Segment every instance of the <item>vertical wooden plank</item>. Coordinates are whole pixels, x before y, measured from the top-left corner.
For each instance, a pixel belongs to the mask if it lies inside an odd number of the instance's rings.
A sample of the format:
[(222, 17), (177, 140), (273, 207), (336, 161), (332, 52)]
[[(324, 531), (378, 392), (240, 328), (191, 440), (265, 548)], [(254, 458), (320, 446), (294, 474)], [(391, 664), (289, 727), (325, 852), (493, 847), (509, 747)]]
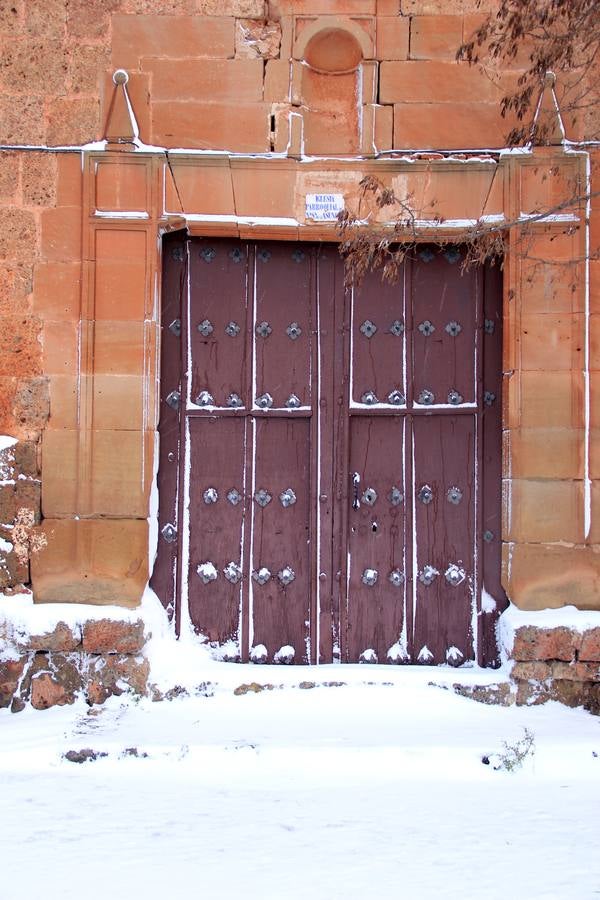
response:
[(311, 581), (314, 576), (314, 556), (310, 541), (310, 419), (286, 417), (274, 418), (263, 417), (256, 420), (256, 461), (251, 559), (253, 586), (253, 657), (258, 661), (288, 663), (308, 662), (307, 643), (310, 633), (310, 601)]
[(166, 399), (173, 391), (181, 393), (181, 361), (182, 339), (181, 329), (182, 299), (187, 289), (187, 253), (185, 240), (180, 234), (165, 238), (163, 246), (163, 263), (161, 337), (159, 445), (158, 490), (159, 502), (157, 555), (150, 582), (151, 586), (172, 618), (175, 607), (176, 573), (178, 546), (177, 535), (168, 530), (169, 524), (177, 531), (179, 525), (177, 508), (178, 468), (180, 453), (179, 433), (180, 429), (179, 410), (167, 404)]

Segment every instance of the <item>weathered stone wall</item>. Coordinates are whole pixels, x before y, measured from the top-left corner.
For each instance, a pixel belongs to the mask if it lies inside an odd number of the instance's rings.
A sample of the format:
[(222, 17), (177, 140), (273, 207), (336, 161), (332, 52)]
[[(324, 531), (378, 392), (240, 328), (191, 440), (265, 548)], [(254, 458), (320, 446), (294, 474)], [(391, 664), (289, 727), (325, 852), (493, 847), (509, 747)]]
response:
[[(8, 540), (23, 508), (38, 522), (40, 466), (47, 547), (33, 562), (41, 599), (137, 604), (147, 578), (148, 512), (156, 423), (158, 232), (172, 214), (189, 212), (301, 219), (304, 192), (332, 182), (348, 196), (356, 196), (361, 166), (349, 173), (314, 162), (293, 168), (290, 160), (272, 160), (261, 169), (237, 158), (171, 160), (167, 168), (161, 153), (133, 154), (118, 144), (103, 158), (66, 149), (108, 136), (126, 137), (129, 119), (111, 77), (117, 66), (129, 71), (128, 89), (143, 142), (167, 147), (300, 156), (305, 152), (373, 156), (389, 150), (454, 150), (501, 147), (511, 124), (500, 116), (498, 99), (518, 75), (518, 68), (487, 77), (453, 58), (489, 6), (473, 0), (247, 0), (16, 0), (0, 8), (0, 142), (7, 149), (0, 150), (0, 432), (17, 438), (9, 474), (0, 485), (0, 538)], [(505, 458), (504, 582), (513, 601), (524, 607), (600, 605), (600, 403), (600, 260), (585, 261), (600, 245), (600, 220), (593, 202), (590, 235), (585, 232), (585, 202), (573, 204), (580, 223), (540, 225), (523, 238), (515, 231), (505, 274)], [(453, 170), (441, 154), (430, 153), (430, 172), (414, 178), (421, 195), (435, 200), (444, 216), (503, 212), (506, 219), (556, 205), (569, 193), (585, 194), (585, 158), (555, 149), (503, 160), (483, 195), (484, 175), (470, 175), (456, 153)], [(359, 46), (363, 61), (358, 75), (307, 74), (306, 53), (319, 62), (319, 33), (338, 27), (350, 36), (345, 54)], [(28, 560), (9, 556), (0, 564), (0, 586), (28, 581)], [(301, 227), (286, 225), (268, 234), (291, 239), (301, 237)], [(351, 116), (347, 97), (358, 97)], [(582, 137), (571, 125), (570, 138)]]

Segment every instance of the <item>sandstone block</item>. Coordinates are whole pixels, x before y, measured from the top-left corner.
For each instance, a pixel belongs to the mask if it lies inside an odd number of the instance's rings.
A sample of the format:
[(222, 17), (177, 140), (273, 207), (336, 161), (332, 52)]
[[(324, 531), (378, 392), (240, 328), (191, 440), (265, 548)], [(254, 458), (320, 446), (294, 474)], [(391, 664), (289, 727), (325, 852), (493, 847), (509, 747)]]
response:
[(100, 620), (90, 620), (84, 624), (82, 641), (84, 650), (90, 653), (105, 654), (117, 653), (126, 654), (137, 654), (145, 644), (144, 623), (141, 619), (133, 623), (106, 619)]
[(190, 16), (118, 15), (113, 16), (112, 60), (115, 67), (137, 68), (141, 57), (161, 57), (173, 59), (182, 59), (189, 57), (230, 58), (234, 53), (234, 19), (225, 15), (209, 17)]
[(47, 120), (47, 141), (50, 146), (68, 146), (84, 144), (99, 138), (99, 101), (91, 96), (84, 98), (58, 98), (49, 102)]
[(238, 59), (230, 60), (188, 59), (180, 60), (176, 66), (169, 60), (150, 58), (144, 58), (141, 62), (143, 71), (151, 73), (153, 80), (153, 101), (231, 102), (233, 97), (239, 103), (261, 101), (263, 96), (263, 59)]
[(525, 706), (540, 705), (545, 703), (552, 699), (549, 689), (545, 686), (532, 681), (519, 681), (517, 685), (516, 702), (516, 706)]
[(45, 137), (45, 127), (44, 120), (43, 97), (5, 96), (0, 99), (0, 142), (6, 144), (43, 144)]
[(41, 358), (41, 345), (39, 340), (41, 331), (41, 321), (35, 316), (7, 316), (0, 318), (0, 375), (10, 375), (18, 377), (37, 375), (42, 371)]
[(29, 263), (33, 257), (37, 256), (37, 236), (35, 220), (33, 214), (26, 210), (14, 208), (2, 208), (0, 212), (0, 258), (14, 262)]
[(418, 15), (411, 18), (410, 23), (410, 58), (415, 60), (422, 59), (437, 59), (454, 60), (458, 49), (462, 42), (463, 28), (463, 17), (458, 15)]
[(404, 60), (408, 59), (409, 43), (409, 18), (400, 17), (395, 13), (388, 16), (377, 17), (376, 30), (377, 59), (382, 60)]
[(454, 102), (458, 96), (463, 101), (486, 102), (490, 103), (499, 102), (505, 89), (493, 83), (476, 68), (454, 62), (444, 62), (435, 60), (419, 61), (382, 61), (380, 68), (380, 103), (410, 102), (417, 103)]
[(573, 662), (569, 663), (561, 662), (555, 662), (552, 666), (552, 670), (553, 678), (558, 681), (595, 682), (600, 682), (600, 664), (591, 662)]
[(487, 102), (463, 102), (461, 99), (446, 103), (435, 102), (413, 103), (407, 101), (394, 104), (394, 147), (405, 149), (463, 149), (484, 147), (489, 148), (501, 147), (505, 145), (505, 135), (510, 129), (509, 120), (501, 117), (499, 104)]
[(79, 628), (73, 629), (64, 622), (59, 622), (52, 631), (45, 633), (28, 635), (26, 639), (21, 645), (23, 650), (39, 652), (68, 653), (75, 650), (81, 643), (81, 632)]
[(512, 658), (520, 662), (526, 662), (540, 660), (553, 660), (572, 661), (580, 642), (580, 636), (565, 627), (546, 629), (530, 626), (523, 626), (516, 630), (512, 654)]
[(247, 17), (262, 18), (264, 15), (264, 4), (263, 0), (196, 0), (197, 9), (199, 13), (208, 16), (224, 16)]
[(278, 60), (272, 59), (267, 61), (265, 70), (264, 93), (264, 97), (265, 101), (277, 103), (281, 103), (289, 101), (290, 93), (290, 65), (288, 60)]
[(282, 33), (281, 25), (277, 22), (269, 21), (263, 23), (254, 19), (237, 19), (235, 33), (235, 54), (237, 58), (258, 59), (278, 59), (280, 52)]
[(142, 657), (110, 655), (96, 657), (91, 663), (88, 673), (85, 689), (88, 702), (92, 704), (101, 704), (110, 696), (119, 696), (127, 690), (141, 696), (147, 694), (147, 684), (149, 673), (149, 662)]
[(88, 40), (102, 38), (106, 40), (109, 33), (109, 15), (121, 5), (119, 0), (105, 0), (101, 3), (91, 3), (87, 0), (70, 0), (67, 10), (67, 32), (70, 37), (81, 38)]
[(0, 708), (7, 708), (9, 707), (23, 673), (27, 660), (27, 656), (21, 656), (15, 660), (0, 660)]
[(3, 200), (14, 200), (18, 188), (21, 157), (22, 154), (12, 151), (0, 151), (0, 198)]
[(77, 207), (59, 207), (45, 210), (41, 217), (41, 248), (44, 259), (48, 261), (69, 261), (81, 259), (81, 210)]
[(170, 147), (184, 146), (193, 149), (227, 149), (239, 152), (266, 152), (269, 148), (270, 104), (262, 103), (207, 103), (201, 102), (157, 101), (152, 104), (152, 141), (160, 145)]
[(582, 543), (584, 539), (583, 522), (583, 485), (582, 481), (534, 479), (513, 479), (509, 489), (511, 494), (510, 519), (507, 515), (503, 534), (507, 539), (522, 542), (528, 541), (542, 543), (563, 542)]
[(564, 546), (553, 544), (523, 543), (519, 544), (506, 544), (503, 566), (503, 584), (512, 600), (519, 608), (532, 610), (548, 608), (559, 608), (570, 603), (581, 609), (598, 609), (600, 602), (600, 560), (590, 547)]
[(48, 673), (42, 673), (32, 678), (31, 691), (31, 705), (36, 709), (40, 710), (47, 709), (56, 705), (63, 705), (74, 702), (74, 699), (69, 700), (64, 686), (56, 679)]
[(0, 70), (0, 82), (4, 87), (4, 92), (24, 94), (59, 94), (63, 92), (67, 66), (66, 51), (62, 41), (50, 39), (26, 38), (9, 42), (4, 45)]
[(57, 160), (56, 155), (51, 153), (24, 153), (22, 157), (22, 197), (24, 206), (54, 206), (56, 201)]
[(42, 39), (49, 37), (53, 39), (61, 39), (64, 35), (66, 16), (66, 5), (65, 0), (45, 0), (45, 3), (24, 3), (24, 29), (28, 35), (38, 37)]
[(596, 662), (600, 661), (600, 628), (594, 628), (585, 632), (582, 636), (578, 657), (582, 661), (591, 661)]
[(42, 375), (41, 377), (21, 378), (17, 379), (12, 399), (12, 413), (14, 425), (17, 429), (17, 437), (33, 440), (39, 439), (40, 433), (48, 420), (49, 412), (49, 397), (48, 378)]
[(514, 680), (533, 681), (542, 682), (549, 678), (552, 674), (552, 669), (550, 665), (545, 662), (537, 661), (529, 662), (516, 662), (511, 672), (511, 676)]
[(7, 263), (0, 265), (0, 316), (11, 315), (22, 315), (31, 311), (31, 303), (30, 296), (32, 289), (32, 276), (33, 266), (29, 263)]
[(77, 262), (50, 262), (44, 261), (36, 264), (34, 271), (33, 284), (33, 301), (34, 311), (46, 319), (54, 321), (67, 320), (78, 320), (80, 311), (81, 265)]
[(68, 61), (68, 85), (72, 94), (97, 94), (105, 72), (110, 67), (110, 53), (109, 48), (101, 45), (90, 45), (80, 46), (74, 45), (71, 50)]
[(552, 682), (550, 690), (550, 698), (570, 707), (574, 707), (583, 706), (589, 698), (591, 685), (585, 682), (570, 680), (557, 680)]

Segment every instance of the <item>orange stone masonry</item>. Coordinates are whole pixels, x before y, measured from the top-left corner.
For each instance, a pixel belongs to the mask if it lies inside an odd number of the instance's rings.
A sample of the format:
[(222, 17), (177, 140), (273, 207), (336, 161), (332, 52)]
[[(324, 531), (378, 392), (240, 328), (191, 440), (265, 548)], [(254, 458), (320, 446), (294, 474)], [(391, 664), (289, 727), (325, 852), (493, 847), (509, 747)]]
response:
[[(0, 537), (8, 541), (17, 511), (10, 481), (22, 474), (34, 487), (21, 503), (33, 511), (45, 546), (24, 562), (0, 555), (0, 588), (30, 580), (36, 601), (138, 605), (148, 579), (150, 499), (157, 461), (161, 235), (185, 227), (192, 235), (336, 241), (336, 224), (307, 221), (305, 195), (324, 191), (343, 194), (347, 207), (357, 210), (361, 178), (373, 174), (441, 224), (422, 223), (422, 239), (456, 235), (482, 215), (510, 223), (526, 214), (533, 218), (526, 227), (510, 229), (510, 252), (504, 266), (503, 583), (512, 603), (531, 610), (568, 605), (600, 610), (600, 261), (587, 259), (600, 247), (600, 218), (595, 200), (587, 229), (585, 200), (539, 221), (540, 210), (554, 211), (565, 197), (585, 195), (592, 148), (556, 145), (525, 152), (500, 152), (513, 122), (500, 116), (500, 98), (518, 77), (519, 68), (489, 74), (455, 61), (456, 49), (495, 4), (463, 0), (158, 0), (151, 4), (137, 0), (58, 0), (46, 8), (17, 0), (0, 13), (0, 33), (8, 47), (0, 66), (0, 429), (34, 457), (36, 464), (3, 476), (0, 450)], [(125, 89), (111, 80), (118, 67), (129, 74)], [(39, 706), (46, 703), (40, 674)], [(115, 649), (99, 642), (94, 653)], [(593, 186), (600, 172), (594, 155)]]

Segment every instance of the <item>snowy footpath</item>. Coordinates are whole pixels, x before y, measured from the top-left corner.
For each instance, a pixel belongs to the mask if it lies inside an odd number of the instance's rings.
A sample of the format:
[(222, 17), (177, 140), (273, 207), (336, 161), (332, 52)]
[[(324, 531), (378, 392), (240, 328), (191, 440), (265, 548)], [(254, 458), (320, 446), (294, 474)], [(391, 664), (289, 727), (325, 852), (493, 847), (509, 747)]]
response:
[[(160, 703), (128, 697), (113, 698), (103, 707), (87, 708), (84, 704), (38, 712), (30, 708), (17, 715), (0, 711), (0, 790), (3, 830), (0, 846), (0, 900), (42, 897), (46, 900), (113, 900), (181, 898), (389, 898), (485, 900), (592, 900), (600, 897), (600, 718), (553, 704), (528, 708), (486, 706), (454, 694), (442, 685), (456, 680), (457, 672), (442, 669), (342, 666), (287, 670), (214, 664), (200, 693)], [(520, 768), (507, 772), (500, 762), (529, 730), (534, 745)], [(95, 760), (71, 763), (63, 754), (89, 748), (99, 754)], [(233, 690), (252, 681), (277, 685), (271, 690)], [(494, 674), (472, 672), (471, 681), (492, 680)]]

